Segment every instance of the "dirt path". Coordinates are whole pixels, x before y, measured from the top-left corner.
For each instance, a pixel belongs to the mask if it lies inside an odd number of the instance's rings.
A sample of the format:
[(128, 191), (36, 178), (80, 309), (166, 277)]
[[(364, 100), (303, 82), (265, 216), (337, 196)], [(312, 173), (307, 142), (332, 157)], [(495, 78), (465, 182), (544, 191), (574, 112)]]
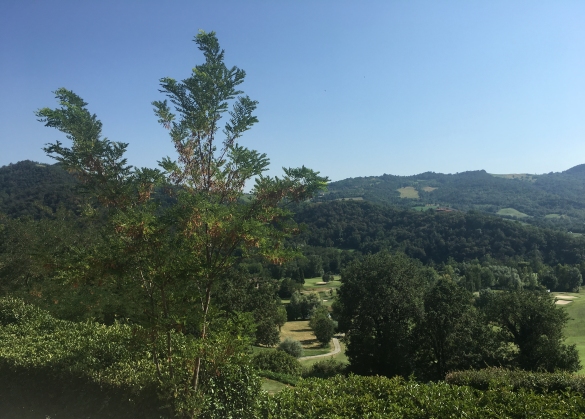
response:
[(341, 349), (340, 344), (337, 338), (333, 338), (332, 340), (334, 345), (334, 350), (331, 352), (324, 354), (309, 356), (302, 357), (298, 358), (299, 361), (317, 358), (327, 357), (335, 355), (339, 353), (340, 353)]

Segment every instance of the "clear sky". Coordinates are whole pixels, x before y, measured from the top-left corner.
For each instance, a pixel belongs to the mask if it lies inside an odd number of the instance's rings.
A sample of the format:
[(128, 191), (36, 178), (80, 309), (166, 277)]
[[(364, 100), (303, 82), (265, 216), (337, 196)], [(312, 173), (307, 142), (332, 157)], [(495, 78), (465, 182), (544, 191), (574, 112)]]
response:
[(351, 177), (387, 174), (408, 175), (429, 171), (448, 173), (482, 169), (492, 173), (542, 173), (563, 170), (585, 162), (585, 1), (462, 1), (363, 1), (317, 0), (157, 1), (1, 0), (0, 5), (0, 166), (26, 159), (50, 163), (40, 147), (65, 136), (36, 122), (34, 110), (58, 105), (51, 92), (62, 86), (72, 90), (82, 97), (103, 122), (105, 135), (111, 140), (129, 142), (128, 163), (152, 168), (163, 156), (174, 154), (167, 132), (157, 124), (150, 102), (161, 99), (157, 81), (162, 77), (185, 78), (203, 59), (192, 40), (198, 30), (216, 31), (229, 66), (236, 65), (248, 73), (242, 89), (260, 104), (257, 113), (260, 122), (242, 138), (242, 144), (268, 154), (276, 175), (281, 167), (306, 165), (335, 180)]

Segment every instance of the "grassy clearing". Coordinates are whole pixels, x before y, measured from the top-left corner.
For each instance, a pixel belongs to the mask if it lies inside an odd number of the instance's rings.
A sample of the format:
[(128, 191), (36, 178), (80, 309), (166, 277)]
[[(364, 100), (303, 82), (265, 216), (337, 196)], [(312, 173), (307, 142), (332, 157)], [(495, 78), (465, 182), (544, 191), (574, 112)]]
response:
[(413, 187), (408, 186), (410, 187), (405, 187), (397, 189), (397, 190), (400, 194), (400, 198), (417, 199), (419, 199), (419, 194), (417, 190)]
[(284, 388), (289, 386), (280, 382), (265, 378), (263, 378), (262, 383), (262, 389), (272, 395), (280, 391)]
[[(579, 352), (581, 364), (585, 367), (585, 293), (582, 289), (580, 293), (562, 293), (563, 295), (575, 297), (570, 304), (563, 305), (570, 317), (570, 319), (565, 330), (565, 333), (567, 337), (566, 342), (569, 344), (575, 344)], [(580, 372), (581, 374), (585, 373), (585, 369), (582, 368)], [(558, 294), (554, 293), (557, 298), (562, 298)]]
[(439, 188), (435, 187), (426, 186), (421, 189), (426, 192), (431, 192)]
[(554, 214), (548, 214), (543, 217), (546, 219), (559, 219), (564, 218), (566, 217), (560, 214), (556, 214), (552, 213)]
[(312, 330), (309, 326), (309, 320), (305, 320), (303, 321), (289, 321), (281, 328), (281, 340), (289, 338), (300, 341), (304, 349), (322, 349), (321, 344), (317, 340)]
[(513, 208), (504, 208), (499, 210), (496, 214), (498, 215), (515, 217), (517, 218), (521, 218), (530, 217), (529, 215), (521, 212)]
[(305, 279), (304, 290), (309, 291), (318, 292), (331, 289), (339, 288), (341, 285), (340, 279), (340, 275), (334, 275), (334, 280), (324, 284), (319, 284), (322, 282), (322, 278), (320, 277)]
[(415, 206), (411, 208), (416, 211), (421, 211), (434, 210), (440, 206), (436, 205), (425, 205), (423, 206)]

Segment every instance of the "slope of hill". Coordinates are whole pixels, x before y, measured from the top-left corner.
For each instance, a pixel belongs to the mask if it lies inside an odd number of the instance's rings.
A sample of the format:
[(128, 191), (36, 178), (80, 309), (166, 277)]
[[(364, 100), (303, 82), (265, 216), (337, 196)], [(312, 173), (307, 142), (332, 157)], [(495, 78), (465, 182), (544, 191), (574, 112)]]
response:
[(483, 170), (451, 174), (444, 174), (428, 172), (412, 176), (401, 176), (385, 175), (373, 177), (352, 178), (330, 183), (328, 194), (322, 195), (321, 200), (335, 200), (351, 198), (361, 198), (367, 201), (389, 204), (421, 210), (438, 207), (447, 207), (463, 211), (474, 210), (507, 216), (513, 218), (519, 213), (524, 221), (544, 225), (560, 224), (575, 231), (582, 231), (585, 220), (585, 165), (580, 165), (563, 172), (538, 175), (492, 175)]
[(563, 232), (526, 225), (475, 211), (465, 213), (457, 211), (449, 212), (418, 212), (366, 202), (327, 202), (318, 204), (310, 204), (296, 212), (295, 219), (306, 226), (301, 236), (305, 243), (312, 246), (359, 250), (363, 253), (375, 253), (381, 250), (400, 251), (425, 263), (446, 263), (450, 258), (458, 262), (480, 259), (488, 255), (495, 259), (503, 262), (516, 259), (539, 260), (551, 266), (558, 264), (577, 264), (585, 261), (585, 238), (572, 236)]
[(76, 180), (58, 165), (46, 165), (27, 160), (1, 167), (0, 168), (0, 212), (11, 217), (31, 216), (36, 219), (41, 218), (51, 212), (55, 211), (60, 204), (71, 210), (78, 210), (79, 198), (75, 192)]

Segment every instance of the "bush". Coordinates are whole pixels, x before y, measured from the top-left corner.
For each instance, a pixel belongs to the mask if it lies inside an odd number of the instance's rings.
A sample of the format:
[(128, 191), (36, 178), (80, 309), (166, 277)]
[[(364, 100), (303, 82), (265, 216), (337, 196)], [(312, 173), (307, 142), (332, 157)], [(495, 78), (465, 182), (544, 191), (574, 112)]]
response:
[(259, 417), (274, 419), (290, 419), (302, 417), (306, 419), (337, 418), (456, 418), (465, 417), (481, 419), (486, 418), (558, 418), (562, 417), (573, 418), (585, 417), (585, 398), (578, 394), (570, 392), (550, 394), (538, 394), (524, 390), (516, 392), (505, 389), (481, 391), (465, 386), (450, 385), (445, 382), (422, 384), (397, 377), (390, 379), (379, 376), (362, 377), (352, 375), (348, 377), (338, 376), (328, 379), (311, 378), (299, 381), (294, 388), (285, 388), (270, 398), (269, 402), (265, 403)]
[(323, 282), (329, 282), (334, 280), (334, 276), (329, 272), (327, 273), (325, 273), (322, 277)]
[[(176, 366), (174, 377), (165, 381), (159, 380), (149, 353), (148, 342), (141, 338), (148, 332), (138, 326), (133, 327), (116, 323), (110, 326), (90, 322), (78, 323), (56, 319), (47, 312), (13, 298), (0, 298), (0, 407), (1, 417), (54, 417), (65, 418), (98, 417), (102, 418), (135, 417), (147, 418), (176, 417), (195, 410), (206, 418), (222, 418), (227, 417), (256, 418), (256, 407), (261, 388), (256, 371), (248, 366), (248, 356), (232, 356), (220, 362), (208, 362), (204, 358), (200, 394), (175, 393), (177, 387), (191, 384), (192, 376), (191, 367), (196, 342), (188, 335), (172, 333), (171, 338), (180, 350), (174, 351)], [(209, 351), (223, 349), (220, 345), (210, 346)], [(163, 347), (166, 343), (162, 337), (156, 346)], [(233, 339), (231, 334), (226, 333), (226, 339)], [(167, 373), (162, 363), (162, 374)]]
[(519, 370), (509, 370), (502, 368), (487, 368), (489, 369), (462, 371), (449, 373), (444, 380), (451, 384), (469, 386), (481, 390), (485, 390), (503, 388), (509, 388), (515, 391), (522, 389), (538, 393), (561, 392), (568, 390), (585, 395), (585, 376), (578, 375), (565, 372), (535, 372)]
[(306, 377), (325, 378), (329, 378), (338, 375), (346, 375), (347, 364), (333, 359), (327, 359), (329, 360), (320, 361), (312, 365), (308, 371), (303, 375)]
[(294, 357), (295, 358), (299, 358), (303, 356), (303, 349), (301, 343), (298, 341), (287, 337), (284, 341), (279, 344), (278, 350), (282, 351)]
[(303, 368), (297, 359), (283, 351), (277, 350), (267, 350), (256, 354), (252, 359), (252, 365), (259, 370), (270, 371), (275, 373), (286, 374), (295, 376), (299, 376), (302, 374)]
[(297, 384), (301, 378), (301, 377), (288, 374), (276, 373), (271, 371), (263, 370), (258, 370), (258, 376), (263, 377), (293, 386)]

